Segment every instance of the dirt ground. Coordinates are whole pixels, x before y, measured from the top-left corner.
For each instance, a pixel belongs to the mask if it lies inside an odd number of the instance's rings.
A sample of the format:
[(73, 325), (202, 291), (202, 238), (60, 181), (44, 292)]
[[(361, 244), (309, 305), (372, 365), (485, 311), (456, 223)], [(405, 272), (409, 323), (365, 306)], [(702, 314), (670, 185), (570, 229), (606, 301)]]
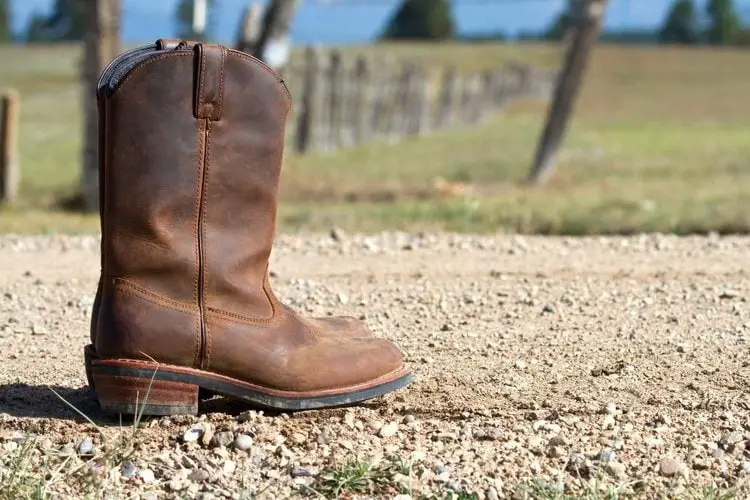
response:
[[(336, 234), (279, 237), (272, 260), (272, 281), (279, 296), (300, 311), (317, 315), (343, 313), (364, 317), (376, 334), (393, 340), (403, 348), (418, 378), (407, 390), (352, 408), (282, 415), (264, 414), (218, 398), (204, 403), (200, 416), (145, 419), (134, 434), (132, 424), (101, 413), (85, 386), (82, 351), (88, 336), (88, 319), (99, 270), (98, 240), (93, 237), (0, 237), (0, 486), (20, 494), (32, 486), (68, 499), (103, 491), (107, 497), (164, 498), (279, 498), (309, 494), (320, 497), (346, 496), (358, 492), (364, 497), (545, 498), (603, 498), (672, 496), (687, 498), (749, 498), (742, 488), (750, 473), (750, 238), (713, 236), (681, 238), (663, 235), (579, 238), (386, 234), (361, 236)], [(95, 421), (102, 433), (62, 402), (51, 389)]]

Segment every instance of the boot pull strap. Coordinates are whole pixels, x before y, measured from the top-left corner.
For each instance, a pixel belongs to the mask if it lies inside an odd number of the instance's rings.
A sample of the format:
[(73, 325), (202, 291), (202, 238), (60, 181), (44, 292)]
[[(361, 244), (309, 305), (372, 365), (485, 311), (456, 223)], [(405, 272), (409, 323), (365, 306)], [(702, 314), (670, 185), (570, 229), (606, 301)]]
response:
[(156, 41), (156, 46), (157, 50), (172, 50), (176, 49), (181, 46), (191, 48), (196, 44), (196, 42), (179, 39), (167, 38), (162, 38)]
[(222, 118), (225, 81), (224, 80), (225, 64), (227, 52), (224, 46), (213, 44), (198, 43), (194, 48), (197, 60), (197, 66), (195, 100), (195, 106), (194, 113), (197, 118), (209, 119), (213, 121), (218, 121)]

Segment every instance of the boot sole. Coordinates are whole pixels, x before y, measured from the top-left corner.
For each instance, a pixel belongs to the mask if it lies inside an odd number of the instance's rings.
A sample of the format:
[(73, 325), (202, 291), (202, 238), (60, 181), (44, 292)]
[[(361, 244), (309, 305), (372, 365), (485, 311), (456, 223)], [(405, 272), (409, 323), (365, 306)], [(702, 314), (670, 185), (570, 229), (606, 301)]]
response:
[(163, 415), (198, 414), (199, 389), (205, 389), (217, 394), (247, 402), (258, 408), (287, 411), (307, 410), (345, 406), (375, 398), (405, 387), (414, 379), (413, 374), (404, 368), (374, 380), (356, 386), (324, 391), (305, 392), (283, 391), (263, 387), (221, 375), (196, 369), (137, 360), (103, 360), (91, 359), (91, 375), (100, 405), (104, 411), (123, 414)]

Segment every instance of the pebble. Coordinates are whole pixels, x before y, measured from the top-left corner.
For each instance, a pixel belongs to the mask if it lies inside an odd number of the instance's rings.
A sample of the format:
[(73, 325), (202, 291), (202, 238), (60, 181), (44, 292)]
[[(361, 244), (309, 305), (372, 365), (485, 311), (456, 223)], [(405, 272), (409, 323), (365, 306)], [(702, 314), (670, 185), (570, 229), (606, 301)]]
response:
[(194, 482), (203, 482), (209, 480), (210, 474), (206, 470), (202, 469), (193, 469), (189, 475), (188, 479)]
[(200, 427), (193, 427), (184, 432), (183, 437), (182, 435), (183, 442), (188, 443), (197, 441), (201, 437), (203, 433), (203, 429)]
[(493, 487), (491, 487), (486, 490), (485, 494), (486, 500), (499, 500), (499, 495), (497, 489)]
[(305, 468), (300, 467), (296, 467), (291, 470), (291, 475), (293, 478), (304, 477), (309, 477), (313, 476), (313, 473), (309, 470)]
[(550, 447), (548, 455), (552, 458), (559, 458), (567, 456), (567, 452), (563, 447), (559, 446), (554, 446)]
[(598, 456), (600, 462), (607, 463), (614, 461), (616, 458), (616, 452), (610, 449), (605, 449), (600, 452), (599, 457)]
[(223, 464), (222, 466), (222, 470), (225, 476), (231, 476), (234, 472), (236, 469), (236, 464), (234, 461), (230, 460), (226, 460)]
[(238, 434), (234, 440), (234, 446), (238, 449), (244, 451), (249, 450), (253, 445), (253, 438), (245, 434)]
[(742, 433), (736, 431), (725, 435), (719, 440), (719, 445), (726, 450), (736, 444), (742, 441), (744, 437)]
[(612, 414), (608, 414), (604, 417), (602, 426), (604, 430), (609, 430), (614, 429), (616, 425), (616, 421), (614, 415)]
[(90, 437), (84, 437), (79, 443), (77, 449), (78, 454), (83, 456), (87, 455), (91, 455), (94, 449), (93, 443)]
[(138, 470), (138, 477), (146, 484), (153, 482), (155, 478), (154, 472), (147, 468), (143, 468)]
[(680, 474), (683, 469), (684, 469), (684, 465), (678, 461), (670, 457), (666, 457), (661, 460), (659, 467), (660, 474), (666, 477), (671, 477)]
[(220, 446), (227, 447), (233, 443), (234, 439), (234, 434), (230, 431), (223, 431), (221, 432), (217, 432), (213, 437), (213, 444), (216, 446)]
[(378, 435), (382, 438), (388, 438), (394, 436), (398, 431), (398, 424), (395, 422), (391, 422), (381, 427), (379, 431), (378, 430)]
[(614, 461), (607, 462), (606, 467), (607, 472), (616, 478), (621, 479), (626, 476), (626, 470), (625, 466), (621, 463), (613, 460)]
[(214, 436), (214, 431), (212, 427), (210, 426), (206, 426), (201, 437), (201, 444), (204, 446), (209, 446)]
[(122, 464), (121, 468), (121, 472), (122, 476), (126, 478), (130, 478), (134, 476), (136, 472), (136, 468), (132, 461), (126, 461)]
[(32, 335), (36, 335), (38, 336), (45, 335), (49, 333), (48, 329), (42, 325), (38, 324), (34, 324), (31, 328)]
[(405, 424), (410, 424), (414, 422), (415, 422), (416, 419), (414, 415), (413, 415), (410, 414), (405, 416), (403, 421), (404, 421)]

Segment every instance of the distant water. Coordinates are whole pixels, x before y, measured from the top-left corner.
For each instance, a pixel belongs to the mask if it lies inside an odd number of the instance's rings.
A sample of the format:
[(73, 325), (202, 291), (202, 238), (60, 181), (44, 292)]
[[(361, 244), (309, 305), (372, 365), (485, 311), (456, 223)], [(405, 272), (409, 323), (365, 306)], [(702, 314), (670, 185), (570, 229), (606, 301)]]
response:
[[(384, 24), (399, 4), (401, 0), (301, 0), (301, 5), (293, 24), (292, 35), (295, 43), (349, 44), (365, 43), (377, 37)], [(454, 11), (460, 33), (482, 33), (502, 31), (513, 35), (521, 31), (539, 31), (549, 24), (566, 4), (565, 0), (453, 0)], [(124, 12), (122, 24), (123, 38), (126, 43), (149, 41), (162, 36), (173, 36), (176, 31), (173, 14), (178, 0), (121, 0)], [(611, 0), (608, 8), (606, 24), (608, 28), (645, 28), (659, 26), (672, 0)], [(215, 41), (228, 42), (234, 39), (239, 17), (243, 7), (249, 4), (249, 0), (214, 0), (217, 7), (212, 23)], [(54, 0), (11, 0), (13, 23), (16, 31), (23, 30), (33, 12), (49, 12)], [(743, 15), (750, 14), (750, 0), (734, 0)]]

